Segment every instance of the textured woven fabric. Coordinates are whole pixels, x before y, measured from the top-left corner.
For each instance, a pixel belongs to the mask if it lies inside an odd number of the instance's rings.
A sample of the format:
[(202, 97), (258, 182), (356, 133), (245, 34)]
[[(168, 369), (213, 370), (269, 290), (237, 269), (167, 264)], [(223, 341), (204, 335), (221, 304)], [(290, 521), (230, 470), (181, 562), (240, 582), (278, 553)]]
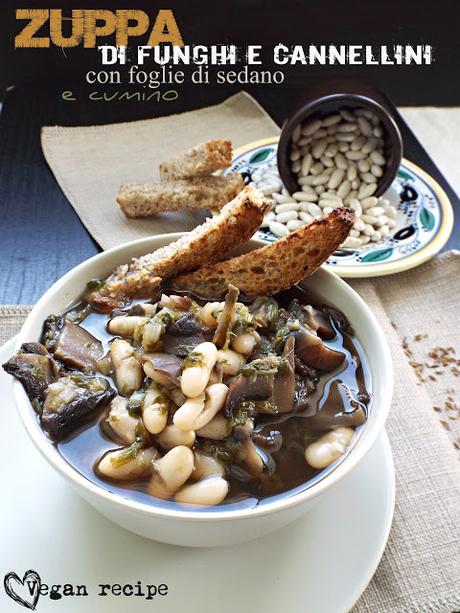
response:
[(191, 230), (205, 219), (206, 214), (202, 212), (162, 213), (147, 219), (129, 219), (124, 216), (115, 200), (120, 184), (131, 182), (151, 182), (159, 179), (158, 167), (160, 162), (208, 139), (221, 138), (231, 140), (235, 148), (252, 141), (272, 136), (279, 133), (279, 128), (254, 99), (242, 92), (229, 98), (221, 104), (177, 115), (133, 122), (83, 127), (46, 127), (42, 129), (42, 148), (48, 163), (58, 183), (93, 238), (105, 249), (133, 240), (158, 234)]
[[(460, 353), (460, 314), (457, 306), (459, 302), (460, 256), (459, 252), (449, 252), (414, 270), (384, 278), (349, 282), (361, 294), (380, 321), (391, 347), (395, 373), (394, 400), (387, 427), (395, 461), (397, 494), (394, 521), (387, 547), (378, 569), (366, 591), (353, 609), (353, 613), (449, 613), (460, 609), (460, 474), (459, 453), (452, 444), (460, 435), (458, 419), (450, 419), (456, 412), (444, 406), (448, 395), (460, 404), (459, 380), (451, 370), (453, 363), (442, 368), (442, 373), (424, 382), (426, 367), (422, 372), (413, 364), (426, 361), (434, 347), (454, 347)], [(17, 332), (29, 307), (0, 307), (0, 341), (4, 342)], [(449, 422), (450, 431), (441, 425), (440, 420)]]

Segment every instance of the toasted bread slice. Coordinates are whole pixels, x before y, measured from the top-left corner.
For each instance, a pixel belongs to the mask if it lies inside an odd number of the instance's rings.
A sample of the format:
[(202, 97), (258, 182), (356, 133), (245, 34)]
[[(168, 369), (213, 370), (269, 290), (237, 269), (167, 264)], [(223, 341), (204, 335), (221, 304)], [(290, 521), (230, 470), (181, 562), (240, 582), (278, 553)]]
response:
[(353, 225), (355, 217), (353, 211), (341, 208), (335, 210), (323, 219), (302, 227), (288, 236), (272, 244), (223, 262), (204, 266), (193, 272), (183, 274), (173, 279), (172, 288), (180, 290), (187, 290), (209, 299), (219, 299), (224, 296), (230, 283), (234, 285), (249, 298), (260, 295), (273, 294), (290, 287), (312, 273), (337, 249), (347, 236)]
[(162, 280), (186, 270), (191, 270), (208, 263), (216, 262), (232, 249), (248, 240), (258, 228), (270, 206), (268, 202), (260, 192), (251, 187), (246, 187), (234, 200), (224, 206), (218, 215), (210, 219), (182, 237), (177, 241), (159, 249), (154, 252), (132, 260), (130, 264), (121, 266), (109, 277), (98, 291), (91, 296), (91, 302), (96, 305), (108, 303), (107, 296), (111, 299), (110, 304), (128, 297), (139, 297), (148, 298), (152, 296)]
[(203, 175), (210, 174), (218, 170), (230, 167), (232, 159), (232, 145), (230, 141), (217, 139), (205, 142), (160, 164), (160, 177), (162, 181), (168, 181), (174, 179), (189, 178), (198, 175)]
[(118, 194), (117, 201), (121, 209), (126, 216), (132, 218), (147, 217), (161, 212), (168, 211), (209, 209), (214, 208), (218, 210), (235, 197), (244, 187), (243, 179), (239, 173), (229, 173), (222, 176), (201, 176), (188, 179), (171, 180), (163, 182), (143, 184), (135, 183), (126, 184), (121, 186)]

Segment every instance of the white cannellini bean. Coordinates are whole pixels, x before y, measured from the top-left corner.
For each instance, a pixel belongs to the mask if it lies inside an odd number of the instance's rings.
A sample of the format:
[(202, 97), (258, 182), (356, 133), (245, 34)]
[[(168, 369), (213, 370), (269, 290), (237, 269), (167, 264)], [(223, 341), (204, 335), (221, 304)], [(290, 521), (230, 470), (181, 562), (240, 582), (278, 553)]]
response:
[(375, 177), (379, 178), (383, 176), (383, 171), (382, 167), (374, 164), (371, 167), (371, 172)]
[(322, 122), (320, 119), (316, 119), (302, 125), (301, 133), (305, 136), (310, 136), (312, 135), (318, 130), (322, 127)]
[(362, 173), (361, 176), (362, 181), (363, 181), (366, 183), (374, 183), (376, 180), (376, 176), (371, 173)]
[(361, 244), (361, 239), (349, 236), (348, 236), (342, 244), (341, 246), (344, 248), (358, 248)]
[(311, 166), (310, 170), (310, 174), (316, 176), (322, 174), (324, 170), (324, 167), (322, 163), (318, 162), (317, 162)]
[(353, 428), (344, 427), (340, 427), (324, 435), (315, 442), (308, 445), (305, 451), (305, 457), (308, 464), (315, 469), (322, 469), (327, 467), (340, 457), (346, 450), (353, 438), (354, 432)]
[(358, 192), (358, 199), (363, 199), (368, 197), (369, 196), (373, 195), (377, 188), (377, 183), (373, 183), (369, 184), (362, 184)]
[(330, 127), (340, 123), (342, 117), (338, 114), (333, 114), (335, 115), (330, 115), (322, 119), (322, 125), (325, 127)]
[(314, 203), (306, 203), (300, 208), (305, 211), (309, 213), (313, 218), (322, 216), (322, 212), (320, 206)]
[(371, 166), (368, 160), (366, 159), (362, 159), (357, 162), (357, 166), (359, 171), (362, 172), (367, 172), (369, 171)]
[(231, 344), (233, 350), (247, 357), (251, 354), (256, 346), (260, 340), (260, 336), (253, 331), (249, 331), (241, 334), (234, 338)]
[(276, 214), (280, 214), (286, 212), (298, 211), (300, 207), (299, 203), (294, 201), (292, 201), (292, 202), (280, 204), (275, 207), (275, 210)]
[(369, 196), (371, 197), (363, 198), (361, 201), (361, 203), (363, 210), (366, 210), (377, 205), (379, 199), (373, 196)]
[(152, 448), (142, 449), (137, 454), (133, 454), (130, 458), (129, 448), (123, 448), (113, 451), (107, 452), (99, 462), (98, 467), (99, 472), (106, 477), (116, 480), (131, 480), (149, 474), (152, 470), (152, 462), (158, 455), (157, 449)]
[(391, 219), (395, 219), (397, 214), (397, 209), (393, 206), (389, 205), (391, 206), (385, 206), (384, 209), (384, 213), (387, 217)]
[(378, 150), (375, 150), (370, 153), (370, 160), (375, 164), (381, 166), (385, 165), (386, 161), (384, 157)]
[(296, 230), (305, 225), (305, 223), (298, 219), (294, 219), (296, 220), (291, 220), (287, 222), (286, 226), (289, 231), (292, 232)]
[(165, 427), (158, 436), (158, 441), (163, 448), (168, 449), (172, 449), (177, 446), (181, 446), (192, 447), (195, 442), (196, 438), (194, 431), (183, 431), (174, 424), (170, 424)]
[(373, 130), (372, 126), (369, 122), (365, 117), (361, 116), (357, 118), (357, 122), (360, 130), (363, 135), (367, 137), (372, 137), (373, 135)]
[(341, 117), (346, 121), (350, 121), (353, 122), (355, 121), (355, 117), (353, 113), (347, 109), (340, 109), (339, 114), (340, 112)]
[(328, 183), (328, 189), (334, 189), (338, 187), (342, 182), (344, 175), (344, 170), (339, 168), (336, 168), (332, 173), (330, 176)]
[(294, 130), (292, 134), (292, 139), (294, 143), (297, 143), (299, 140), (301, 136), (301, 131), (302, 127), (300, 123), (299, 123)]
[(313, 220), (313, 218), (309, 213), (302, 211), (299, 214), (299, 218), (305, 223), (303, 224), (308, 224), (312, 222)]
[(139, 417), (132, 416), (127, 409), (128, 399), (117, 395), (110, 403), (110, 409), (107, 421), (113, 431), (125, 442), (131, 444), (136, 440), (136, 430), (140, 422)]
[(218, 351), (217, 360), (220, 364), (224, 375), (234, 375), (238, 374), (241, 368), (245, 362), (245, 358), (239, 353), (230, 349), (222, 349)]
[(133, 335), (135, 328), (146, 318), (141, 316), (116, 316), (109, 320), (107, 327), (108, 330), (111, 334), (129, 337)]
[(293, 220), (298, 218), (297, 213), (296, 211), (286, 211), (276, 215), (276, 221), (280, 223), (286, 223), (291, 220)]
[(362, 213), (362, 206), (359, 200), (355, 198), (352, 198), (348, 204), (349, 207), (357, 213)]
[(223, 407), (228, 391), (228, 387), (222, 383), (216, 383), (208, 387), (205, 393), (197, 399), (188, 399), (176, 412), (173, 418), (174, 424), (182, 430), (186, 431), (193, 430), (198, 430), (206, 425)]
[(366, 213), (361, 216), (362, 221), (367, 224), (374, 225), (378, 220), (378, 218), (374, 216), (368, 214), (366, 210)]
[(203, 427), (196, 431), (197, 435), (204, 438), (208, 438), (214, 440), (223, 440), (229, 436), (232, 430), (232, 426), (230, 420), (226, 419), (222, 413), (218, 413), (214, 418)]
[[(215, 345), (210, 342), (198, 344), (193, 351), (187, 356), (183, 370), (181, 380), (181, 388), (183, 393), (187, 396), (191, 398), (198, 396), (204, 391), (208, 383), (209, 377), (217, 359), (217, 349)], [(187, 366), (188, 361), (191, 365)], [(194, 365), (196, 361), (197, 365)]]
[(181, 430), (187, 432), (195, 429), (193, 426), (196, 419), (204, 409), (206, 397), (205, 392), (194, 398), (188, 398), (181, 407), (178, 408), (173, 417), (173, 423)]
[(396, 221), (394, 219), (388, 218), (387, 224), (390, 229), (394, 228), (396, 225)]
[(134, 348), (126, 341), (122, 339), (115, 339), (110, 346), (110, 352), (113, 365), (115, 369), (115, 375), (117, 387), (123, 396), (129, 396), (141, 387), (142, 383), (142, 368), (136, 356)]
[(371, 237), (371, 241), (376, 242), (378, 242), (382, 237), (381, 233), (379, 231), (375, 231), (373, 235)]
[(278, 203), (280, 204), (292, 202), (296, 202), (289, 196), (286, 196), (282, 194), (278, 193), (274, 193), (273, 196), (274, 200)]
[(269, 225), (269, 230), (276, 236), (280, 237), (280, 238), (288, 235), (289, 233), (288, 229), (281, 223), (276, 221), (272, 221)]
[(171, 387), (171, 382), (169, 378), (163, 372), (156, 370), (151, 362), (147, 360), (143, 365), (143, 369), (146, 375), (153, 381), (167, 387)]
[(217, 505), (224, 500), (228, 492), (229, 488), (228, 482), (221, 477), (211, 476), (189, 485), (184, 486), (176, 493), (174, 498), (177, 503), (205, 506)]
[(224, 307), (224, 302), (207, 302), (202, 308), (198, 314), (198, 318), (207, 326), (212, 328), (216, 328), (218, 323), (216, 318), (222, 311)]
[(313, 162), (313, 158), (310, 152), (308, 154), (304, 156), (301, 163), (301, 167), (300, 172), (302, 176), (306, 176), (309, 172)]
[(379, 215), (377, 220), (375, 224), (376, 227), (379, 228), (384, 225), (387, 224), (388, 218), (384, 215)]
[(145, 428), (152, 434), (158, 434), (162, 432), (166, 426), (168, 418), (169, 400), (163, 393), (156, 383), (154, 381), (147, 390), (143, 401), (142, 410), (142, 417)]
[(378, 140), (372, 137), (368, 139), (367, 140), (365, 144), (364, 144), (362, 148), (362, 152), (366, 154), (366, 155), (370, 153), (378, 146)]
[(224, 465), (220, 461), (213, 457), (203, 453), (196, 451), (194, 453), (194, 470), (190, 478), (195, 481), (199, 481), (205, 477), (213, 475), (218, 476), (223, 476), (225, 472)]
[(384, 214), (384, 210), (383, 207), (375, 206), (373, 207), (371, 207), (366, 210), (366, 214), (369, 215), (377, 217)]
[(153, 469), (154, 473), (148, 487), (149, 494), (159, 498), (166, 499), (174, 495), (189, 478), (194, 468), (194, 456), (192, 451), (186, 447), (181, 445), (172, 449), (161, 458), (153, 463)]

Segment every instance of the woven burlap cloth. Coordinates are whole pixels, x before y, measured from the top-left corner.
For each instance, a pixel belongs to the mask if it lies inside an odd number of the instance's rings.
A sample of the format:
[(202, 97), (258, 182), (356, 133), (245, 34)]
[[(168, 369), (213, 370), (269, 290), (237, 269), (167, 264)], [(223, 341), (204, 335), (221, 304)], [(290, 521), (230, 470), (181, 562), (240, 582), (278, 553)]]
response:
[[(395, 390), (393, 406), (387, 427), (395, 459), (397, 492), (394, 523), (383, 559), (371, 583), (352, 613), (450, 613), (460, 608), (460, 466), (457, 448), (460, 440), (458, 358), (453, 350), (460, 350), (460, 315), (458, 307), (460, 296), (460, 255), (450, 252), (413, 271), (375, 280), (354, 281), (350, 284), (363, 296), (378, 318), (391, 346), (395, 369)], [(127, 220), (114, 202), (119, 184), (130, 181), (151, 181), (157, 178), (159, 161), (209, 138), (229, 138), (235, 147), (279, 133), (279, 128), (250, 95), (239, 93), (218, 105), (182, 114), (136, 122), (86, 127), (45, 127), (42, 133), (42, 147), (49, 165), (64, 193), (95, 240), (105, 249), (130, 240), (160, 233), (189, 230), (202, 221), (204, 214), (163, 214), (148, 220)], [(24, 317), (24, 308), (8, 307), (0, 311), (0, 336), (4, 341), (18, 330)]]
[[(374, 280), (354, 281), (350, 284), (362, 295), (377, 317), (390, 343), (395, 373), (394, 399), (387, 427), (395, 461), (397, 494), (393, 526), (383, 558), (373, 579), (352, 613), (450, 613), (460, 608), (460, 457), (454, 446), (460, 438), (458, 358), (460, 354), (460, 316), (459, 305), (460, 252), (449, 252), (412, 271)], [(0, 307), (0, 342), (4, 342), (18, 331), (28, 311), (28, 307)], [(458, 349), (458, 356), (449, 348)]]
[(42, 148), (46, 159), (58, 183), (88, 231), (104, 250), (125, 242), (157, 234), (191, 230), (205, 219), (205, 212), (187, 213), (163, 213), (148, 219), (127, 219), (120, 210), (115, 200), (120, 184), (132, 181), (151, 182), (159, 179), (158, 165), (161, 161), (208, 139), (222, 138), (231, 140), (235, 148), (253, 141), (279, 134), (279, 128), (254, 99), (242, 91), (217, 105), (181, 114), (147, 120), (98, 126), (74, 127), (42, 127)]

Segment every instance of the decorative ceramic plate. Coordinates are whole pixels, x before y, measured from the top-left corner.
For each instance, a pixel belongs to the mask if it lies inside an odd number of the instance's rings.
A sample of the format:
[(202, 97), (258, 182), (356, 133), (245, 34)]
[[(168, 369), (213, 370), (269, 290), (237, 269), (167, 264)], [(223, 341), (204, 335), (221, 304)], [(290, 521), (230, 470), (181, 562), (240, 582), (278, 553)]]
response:
[[(453, 227), (453, 213), (451, 204), (445, 192), (433, 178), (410, 161), (403, 159), (397, 175), (392, 185), (385, 195), (397, 209), (396, 225), (389, 235), (375, 243), (369, 243), (357, 249), (339, 249), (328, 259), (326, 266), (342, 277), (370, 277), (391, 274), (412, 268), (426, 261), (438, 253), (448, 240)], [(251, 143), (235, 150), (232, 166), (225, 172), (238, 172), (242, 174), (246, 183), (251, 183), (254, 175), (269, 169), (277, 171), (277, 148), (278, 136)], [(256, 237), (267, 242), (275, 242), (278, 238), (267, 229), (260, 229)]]

